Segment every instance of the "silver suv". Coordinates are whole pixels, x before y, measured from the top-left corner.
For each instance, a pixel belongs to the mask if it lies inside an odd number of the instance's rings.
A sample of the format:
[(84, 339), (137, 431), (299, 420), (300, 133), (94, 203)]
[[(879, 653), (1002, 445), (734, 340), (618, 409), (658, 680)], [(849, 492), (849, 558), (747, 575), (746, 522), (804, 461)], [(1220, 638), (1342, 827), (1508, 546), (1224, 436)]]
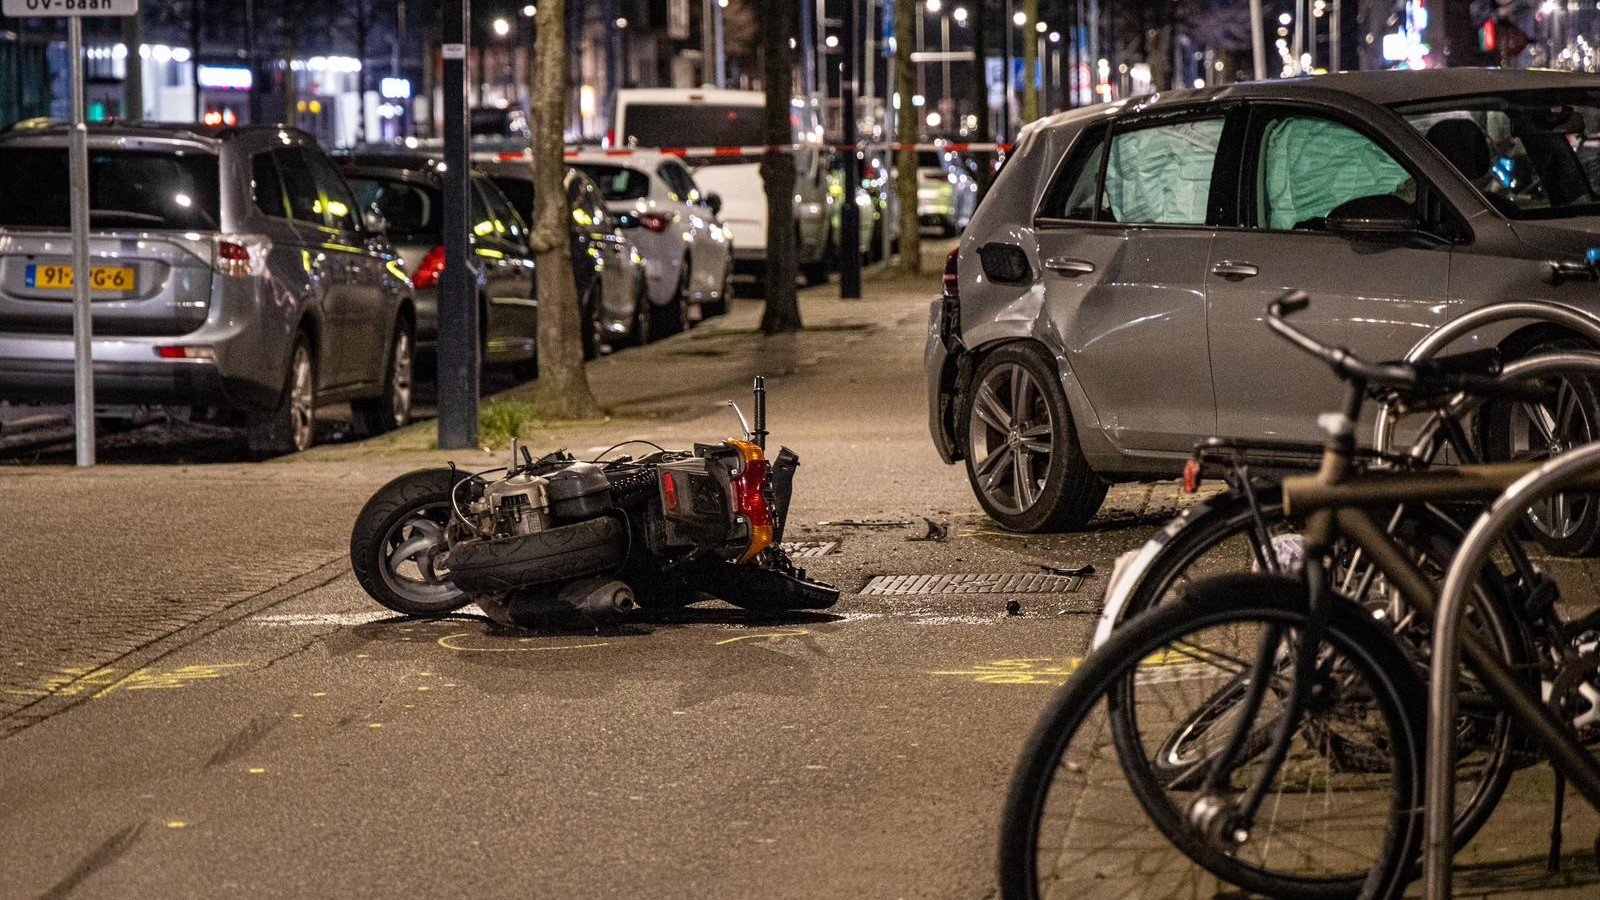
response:
[[(118, 126), (89, 131), (94, 374), (96, 403), (112, 405), (188, 405), (244, 412), (251, 452), (261, 456), (301, 450), (311, 445), (316, 405), (351, 400), (359, 427), (371, 434), (404, 424), (410, 416), (414, 314), (409, 281), (383, 231), (381, 216), (363, 214), (348, 186), (309, 135), (279, 127)], [(0, 270), (0, 399), (23, 402), (70, 402), (73, 391), (72, 284), (66, 129), (58, 127), (0, 135)]]
[[(1600, 76), (1542, 71), (1451, 69), (1356, 73), (1159, 94), (1058, 115), (1029, 127), (950, 259), (943, 302), (935, 304), (926, 360), (933, 439), (946, 462), (963, 461), (984, 510), (1007, 528), (1032, 531), (1083, 525), (1096, 511), (1109, 483), (1179, 474), (1193, 442), (1205, 436), (1315, 441), (1315, 414), (1336, 407), (1339, 387), (1323, 365), (1269, 334), (1262, 320), (1269, 301), (1289, 287), (1311, 293), (1306, 330), (1372, 359), (1395, 358), (1441, 323), (1480, 305), (1499, 300), (1550, 300), (1600, 312), (1600, 293), (1584, 264), (1589, 249), (1600, 245)], [(1480, 438), (1489, 457), (1532, 457), (1600, 436), (1600, 397), (1590, 381), (1563, 384), (1546, 402), (1495, 410), (1482, 418)], [(1570, 497), (1533, 513), (1540, 539), (1557, 552), (1585, 553), (1600, 545), (1600, 511), (1592, 498)], [(1469, 343), (1514, 357), (1577, 340), (1556, 327), (1512, 322), (1477, 333)]]

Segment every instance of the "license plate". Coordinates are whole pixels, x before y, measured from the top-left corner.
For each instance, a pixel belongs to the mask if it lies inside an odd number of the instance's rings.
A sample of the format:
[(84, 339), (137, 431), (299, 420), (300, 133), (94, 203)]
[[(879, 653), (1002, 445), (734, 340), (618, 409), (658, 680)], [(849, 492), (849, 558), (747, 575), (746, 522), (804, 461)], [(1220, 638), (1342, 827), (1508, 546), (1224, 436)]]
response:
[[(25, 285), (30, 288), (53, 290), (71, 290), (74, 286), (74, 268), (69, 265), (47, 264), (28, 264), (25, 270)], [(117, 292), (131, 292), (137, 290), (137, 268), (132, 266), (91, 266), (90, 288), (94, 291)]]

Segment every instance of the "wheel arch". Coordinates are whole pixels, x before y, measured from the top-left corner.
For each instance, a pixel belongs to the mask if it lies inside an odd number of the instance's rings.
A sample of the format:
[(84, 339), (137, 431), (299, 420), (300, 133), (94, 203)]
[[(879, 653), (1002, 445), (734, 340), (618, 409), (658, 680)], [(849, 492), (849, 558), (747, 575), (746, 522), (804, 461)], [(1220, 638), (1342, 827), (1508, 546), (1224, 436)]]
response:
[(950, 452), (952, 463), (966, 458), (966, 440), (965, 425), (959, 413), (965, 406), (973, 375), (987, 357), (1002, 349), (1019, 345), (1033, 347), (1052, 365), (1055, 384), (1061, 389), (1066, 400), (1080, 447), (1090, 459), (1092, 464), (1103, 440), (1098, 420), (1069, 363), (1060, 352), (1035, 336), (1008, 335), (995, 338), (980, 345), (951, 354), (947, 357), (940, 373), (939, 392), (944, 401), (940, 410), (941, 424)]
[(1528, 355), (1534, 348), (1542, 344), (1560, 340), (1576, 340), (1593, 346), (1593, 342), (1576, 331), (1554, 323), (1540, 322), (1523, 326), (1505, 337), (1496, 345), (1505, 361), (1509, 361)]

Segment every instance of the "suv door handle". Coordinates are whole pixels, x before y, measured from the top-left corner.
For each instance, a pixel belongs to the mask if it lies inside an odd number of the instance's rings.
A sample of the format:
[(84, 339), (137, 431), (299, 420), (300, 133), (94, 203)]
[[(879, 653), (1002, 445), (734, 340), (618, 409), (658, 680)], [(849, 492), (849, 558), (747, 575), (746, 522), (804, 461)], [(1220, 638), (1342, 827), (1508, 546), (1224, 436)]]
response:
[(1072, 275), (1085, 275), (1094, 272), (1096, 267), (1092, 262), (1080, 259), (1064, 257), (1052, 257), (1043, 262), (1044, 268), (1059, 274)]
[(1254, 277), (1260, 273), (1257, 265), (1241, 262), (1223, 261), (1212, 265), (1211, 273), (1228, 278), (1236, 278), (1240, 279)]

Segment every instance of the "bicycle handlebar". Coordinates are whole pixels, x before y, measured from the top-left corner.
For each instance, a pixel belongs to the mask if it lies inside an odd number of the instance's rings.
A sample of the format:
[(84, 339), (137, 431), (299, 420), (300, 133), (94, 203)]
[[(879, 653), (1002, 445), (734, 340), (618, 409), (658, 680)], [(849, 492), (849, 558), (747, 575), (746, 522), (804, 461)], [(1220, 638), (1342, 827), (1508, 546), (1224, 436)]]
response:
[(1412, 363), (1369, 363), (1345, 348), (1322, 343), (1286, 322), (1288, 316), (1306, 309), (1310, 302), (1309, 294), (1300, 290), (1291, 290), (1274, 300), (1268, 307), (1266, 323), (1276, 333), (1304, 351), (1323, 360), (1344, 380), (1359, 380), (1369, 384), (1405, 389), (1426, 393), (1445, 392), (1454, 393), (1463, 392), (1483, 398), (1516, 401), (1535, 401), (1543, 398), (1544, 392), (1536, 383), (1502, 381), (1494, 376), (1498, 371), (1498, 361), (1490, 361), (1477, 372), (1450, 371), (1449, 365), (1420, 366)]

